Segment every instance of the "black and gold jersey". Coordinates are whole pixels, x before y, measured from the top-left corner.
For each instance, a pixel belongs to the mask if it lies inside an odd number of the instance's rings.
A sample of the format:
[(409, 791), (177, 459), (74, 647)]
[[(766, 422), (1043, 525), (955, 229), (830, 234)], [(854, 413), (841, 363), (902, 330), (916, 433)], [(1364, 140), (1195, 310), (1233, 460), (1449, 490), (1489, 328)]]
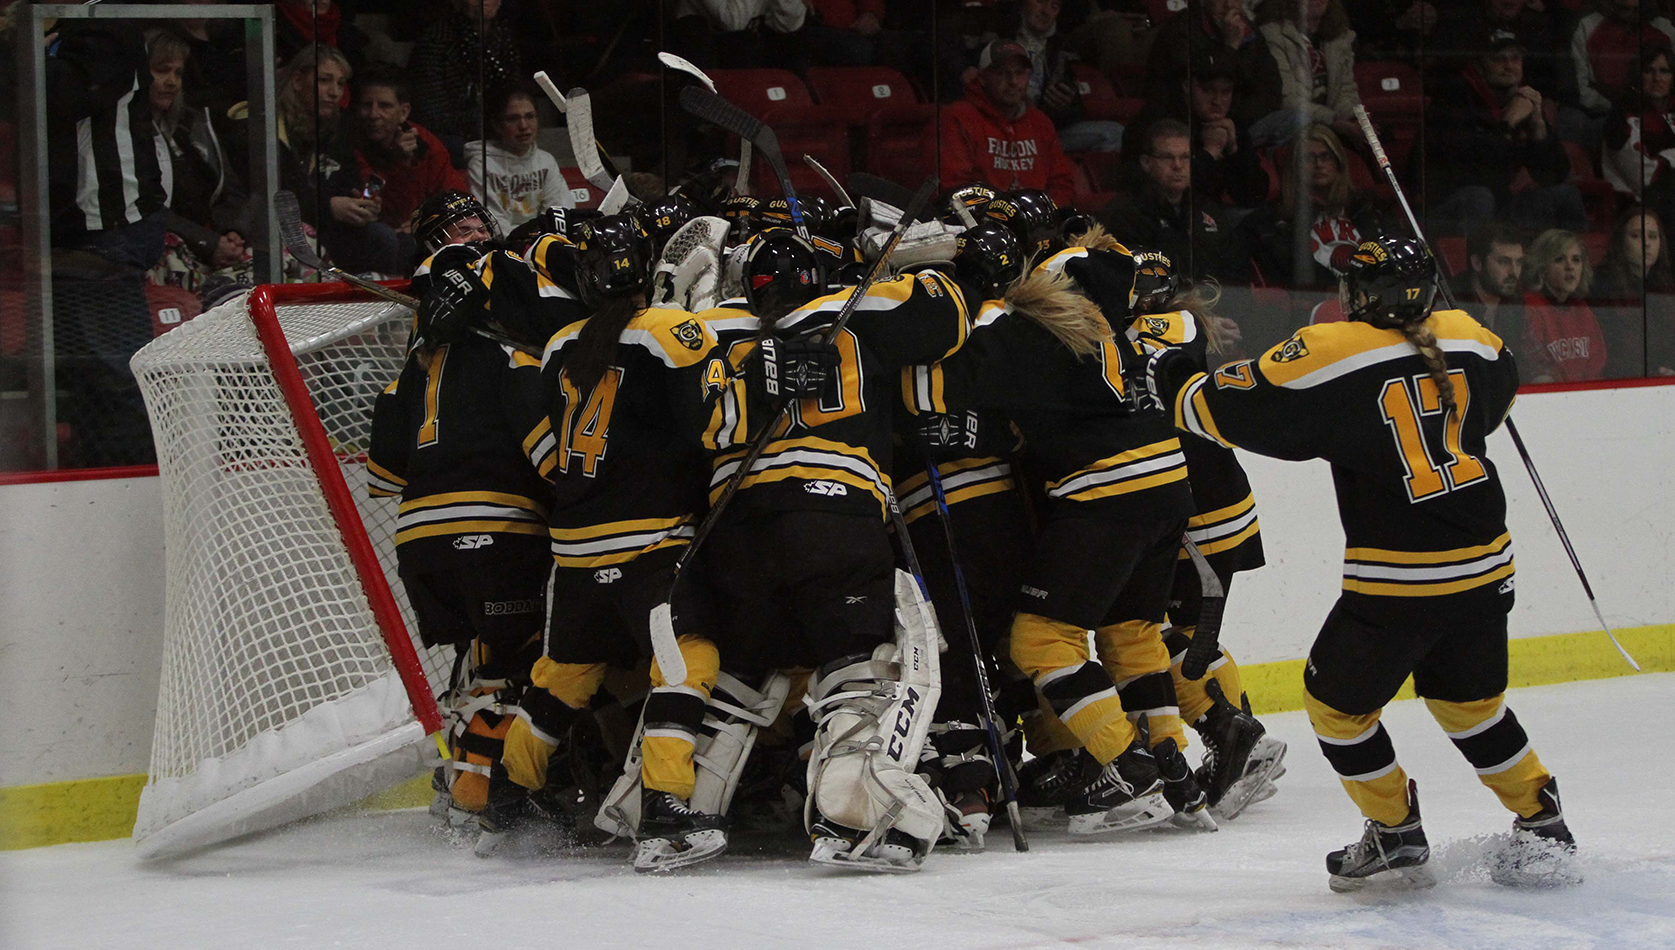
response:
[[(753, 507), (846, 511), (884, 516), (892, 459), (892, 425), (902, 367), (934, 362), (954, 353), (965, 341), (969, 318), (965, 295), (953, 279), (933, 270), (874, 283), (834, 342), (842, 363), (827, 394), (795, 400), (779, 436), (771, 441), (743, 481), (735, 503)], [(773, 405), (741, 380), (726, 383), (758, 343), (760, 322), (746, 311), (722, 308), (701, 315), (721, 343), (715, 362), (706, 372), (705, 395), (718, 391), (704, 435), (705, 445), (716, 453), (710, 487), (712, 503), (741, 464), (751, 439), (773, 414)], [(846, 289), (814, 300), (778, 321), (774, 332), (783, 335), (807, 333), (829, 326), (852, 292)]]
[[(1265, 562), (1255, 501), (1248, 478), (1233, 451), (1212, 440), (1189, 435), (1180, 438), (1196, 512), (1188, 520), (1187, 535), (1222, 575), (1263, 567)], [(1187, 352), (1202, 370), (1209, 370), (1208, 333), (1202, 322), (1188, 310), (1135, 316), (1125, 333), (1140, 358), (1169, 345)], [(1189, 559), (1183, 547), (1178, 559)]]
[(948, 411), (949, 407), (991, 409), (1003, 412), (1023, 435), (1030, 473), (1043, 480), (1041, 487), (1050, 502), (1089, 504), (1088, 514), (1127, 520), (1158, 520), (1191, 515), (1192, 503), (1182, 445), (1163, 411), (1138, 409), (1123, 372), (1130, 346), (1119, 338), (1106, 339), (1097, 355), (1081, 359), (1036, 322), (1013, 312), (1006, 302), (993, 299), (982, 304), (965, 346), (953, 356), (926, 370), (910, 386), (912, 405), (920, 411)]
[(702, 320), (686, 311), (652, 308), (638, 313), (620, 334), (613, 363), (589, 392), (579, 392), (563, 371), (566, 352), (578, 339), (588, 321), (575, 324), (553, 337), (546, 347), (541, 373), (545, 389), (545, 417), (525, 432), (523, 446), (540, 475), (554, 482), (555, 498), (549, 521), (552, 556), (561, 568), (596, 568), (625, 563), (647, 552), (689, 543), (694, 532), (693, 515), (702, 511), (709, 466), (698, 436), (702, 429), (701, 371), (716, 341)]
[(367, 464), (369, 492), (376, 497), (401, 497), (395, 540), (401, 564), (422, 570), (447, 557), (449, 549), (479, 551), (484, 556), (529, 556), (529, 547), (544, 536), (552, 490), (526, 459), (520, 443), (532, 420), (545, 412), (538, 359), (473, 335), (457, 343), (411, 352), (400, 376), (378, 397), (374, 410)]
[[(564, 237), (555, 234), (543, 236), (530, 248), (528, 258), (510, 250), (498, 249), (483, 255), (472, 267), (489, 292), (485, 307), (487, 318), (499, 323), (520, 340), (543, 341), (590, 314), (579, 298), (574, 279), (574, 249)], [(422, 297), (428, 285), (433, 256), (423, 261), (413, 275), (413, 292)]]
[[(1516, 397), (1517, 369), (1501, 340), (1462, 311), (1438, 311), (1427, 320), (1448, 360), (1457, 409), (1448, 411), (1416, 348), (1400, 332), (1353, 321), (1306, 327), (1259, 358), (1233, 362), (1192, 378), (1179, 392), (1174, 409), (1176, 424), (1197, 435), (1280, 459), (1326, 459), (1331, 465), (1346, 543), (1343, 579), (1344, 597), (1370, 599), (1378, 609), (1450, 610), (1452, 616), (1505, 608), (1497, 594), (1510, 590), (1514, 566), (1502, 487), (1484, 448), (1487, 435), (1501, 424)], [(1428, 598), (1451, 597), (1446, 606)]]

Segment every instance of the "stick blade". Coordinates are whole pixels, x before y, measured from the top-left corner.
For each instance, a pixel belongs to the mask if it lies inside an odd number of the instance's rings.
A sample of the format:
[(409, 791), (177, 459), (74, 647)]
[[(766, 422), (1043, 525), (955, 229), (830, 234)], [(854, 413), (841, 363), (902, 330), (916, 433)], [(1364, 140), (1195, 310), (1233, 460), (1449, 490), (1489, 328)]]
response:
[(274, 193), (274, 208), (282, 244), (292, 257), (305, 266), (315, 270), (324, 270), (324, 264), (309, 244), (305, 230), (299, 201), (295, 193), (288, 190), (279, 190)]
[(667, 67), (690, 75), (697, 79), (713, 93), (717, 92), (717, 88), (711, 78), (694, 64), (682, 57), (668, 52), (659, 52), (657, 56), (658, 60)]
[(716, 94), (694, 86), (687, 86), (679, 91), (678, 100), (682, 108), (695, 117), (719, 126), (759, 145), (763, 142), (760, 136), (763, 125), (761, 120)]
[(682, 684), (687, 678), (686, 662), (680, 651), (673, 626), (671, 603), (665, 601), (652, 609), (649, 616), (650, 638), (655, 659), (664, 682), (668, 684)]

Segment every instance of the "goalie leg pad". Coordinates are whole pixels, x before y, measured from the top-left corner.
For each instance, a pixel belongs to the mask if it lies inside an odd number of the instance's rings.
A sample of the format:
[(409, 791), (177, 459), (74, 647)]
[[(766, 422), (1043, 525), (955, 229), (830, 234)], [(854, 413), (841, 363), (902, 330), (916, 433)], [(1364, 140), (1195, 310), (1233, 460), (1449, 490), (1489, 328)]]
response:
[(921, 858), (943, 832), (946, 819), (941, 800), (916, 773), (941, 690), (935, 619), (910, 576), (896, 572), (896, 642), (879, 645), (869, 657), (851, 657), (830, 665), (810, 685), (806, 701), (817, 727), (807, 772), (809, 795), (805, 808), (805, 826), (814, 831), (814, 812), (827, 822), (864, 832), (864, 837), (850, 849), (829, 849), (835, 861), (864, 862), (893, 828), (919, 842)]

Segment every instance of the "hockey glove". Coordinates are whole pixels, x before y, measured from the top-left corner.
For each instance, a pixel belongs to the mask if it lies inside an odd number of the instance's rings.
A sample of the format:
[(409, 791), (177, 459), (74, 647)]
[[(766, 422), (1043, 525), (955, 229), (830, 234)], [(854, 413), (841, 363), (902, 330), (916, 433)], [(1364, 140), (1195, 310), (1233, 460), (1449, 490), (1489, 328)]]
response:
[(1155, 408), (1171, 410), (1178, 392), (1192, 376), (1199, 372), (1197, 365), (1190, 355), (1178, 347), (1166, 347), (1153, 353), (1148, 360), (1146, 367), (1146, 390)]
[(472, 326), (485, 312), (490, 293), (474, 267), (477, 257), (460, 254), (444, 254), (449, 248), (445, 248), (433, 258), (429, 289), (422, 299), (418, 313), (418, 334), (425, 345), (438, 345), (454, 343), (464, 338)]
[(1000, 415), (969, 410), (962, 413), (927, 413), (917, 416), (911, 434), (928, 461), (938, 462), (977, 457), (1004, 456), (1017, 450), (1019, 441), (1009, 422)]
[(760, 344), (762, 359), (758, 365), (762, 390), (771, 398), (819, 397), (825, 390), (828, 384), (838, 374), (841, 358), (836, 347), (813, 336), (781, 338), (770, 335), (763, 338)]

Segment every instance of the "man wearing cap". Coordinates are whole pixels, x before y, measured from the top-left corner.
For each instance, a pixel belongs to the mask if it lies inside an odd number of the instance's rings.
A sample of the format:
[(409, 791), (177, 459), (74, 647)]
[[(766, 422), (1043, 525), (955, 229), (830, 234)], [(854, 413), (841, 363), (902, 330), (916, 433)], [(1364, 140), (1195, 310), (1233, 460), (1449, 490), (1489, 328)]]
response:
[[(1481, 55), (1455, 76), (1439, 84), (1426, 117), (1425, 136), (1428, 147), (1413, 149), (1414, 161), (1426, 161), (1424, 180), (1431, 228), (1440, 233), (1466, 234), (1497, 215), (1533, 233), (1555, 227), (1579, 232), (1587, 227), (1581, 194), (1569, 178), (1569, 160), (1558, 137), (1545, 120), (1542, 95), (1523, 81), (1524, 42), (1515, 32), (1496, 27), (1481, 39)], [(1513, 195), (1511, 185), (1525, 171), (1536, 186)]]
[(1134, 144), (1123, 151), (1120, 165), (1125, 180), (1134, 181), (1142, 176), (1141, 160), (1147, 152), (1141, 145), (1148, 142), (1150, 124), (1168, 118), (1186, 122), (1192, 133), (1192, 188), (1197, 194), (1241, 208), (1252, 208), (1267, 199), (1271, 183), (1258, 151), (1251, 142), (1248, 127), (1239, 117), (1238, 99), (1246, 90), (1236, 88), (1236, 75), (1231, 64), (1210, 62), (1201, 65), (1172, 98), (1150, 101), (1127, 127), (1124, 140)]
[(927, 166), (936, 166), (945, 188), (980, 182), (998, 190), (1043, 189), (1061, 206), (1068, 206), (1075, 199), (1074, 176), (1052, 121), (1040, 110), (1029, 105), (1027, 97), (1032, 71), (1029, 55), (1016, 41), (996, 40), (982, 50), (976, 76), (966, 85), (966, 97), (944, 111), (940, 125), (929, 129), (923, 143)]

